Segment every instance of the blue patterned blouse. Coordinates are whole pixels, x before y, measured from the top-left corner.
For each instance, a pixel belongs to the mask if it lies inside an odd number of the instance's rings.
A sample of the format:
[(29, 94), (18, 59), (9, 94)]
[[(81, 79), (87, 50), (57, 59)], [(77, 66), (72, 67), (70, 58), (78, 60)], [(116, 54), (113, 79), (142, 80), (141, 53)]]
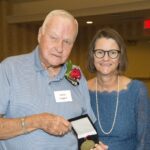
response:
[[(99, 135), (99, 140), (108, 145), (109, 146), (109, 150), (150, 150), (150, 103), (147, 90), (144, 84), (141, 82), (137, 80), (132, 80), (129, 84), (127, 90), (124, 90), (120, 91), (119, 96), (119, 104), (118, 109), (117, 116), (114, 128), (110, 134), (106, 135), (101, 131), (99, 125), (97, 120), (95, 124)], [(101, 124), (104, 131), (107, 132), (111, 129), (114, 117), (115, 110), (116, 106), (116, 102), (117, 92), (114, 91), (109, 93), (107, 92), (97, 92), (98, 96), (99, 113), (100, 119)], [(97, 118), (96, 103), (96, 96), (95, 91), (88, 91), (90, 92), (91, 102), (92, 107)]]

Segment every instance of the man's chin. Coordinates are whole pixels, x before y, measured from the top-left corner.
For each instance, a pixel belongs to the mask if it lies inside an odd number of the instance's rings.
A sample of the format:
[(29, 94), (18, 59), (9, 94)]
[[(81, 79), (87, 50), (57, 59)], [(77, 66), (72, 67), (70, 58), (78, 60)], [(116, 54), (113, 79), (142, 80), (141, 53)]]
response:
[(63, 66), (64, 64), (65, 63), (61, 63), (57, 64), (52, 64), (47, 67), (49, 68), (58, 68)]

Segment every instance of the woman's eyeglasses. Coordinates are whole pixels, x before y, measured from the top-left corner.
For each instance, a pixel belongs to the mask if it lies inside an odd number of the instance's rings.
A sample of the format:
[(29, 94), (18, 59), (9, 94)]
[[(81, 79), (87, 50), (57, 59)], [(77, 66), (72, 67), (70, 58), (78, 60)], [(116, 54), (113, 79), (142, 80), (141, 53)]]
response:
[(121, 51), (113, 49), (106, 51), (105, 51), (101, 49), (96, 49), (92, 51), (94, 52), (94, 53), (97, 58), (103, 58), (105, 56), (106, 52), (108, 56), (113, 59), (117, 58), (119, 56), (120, 52)]

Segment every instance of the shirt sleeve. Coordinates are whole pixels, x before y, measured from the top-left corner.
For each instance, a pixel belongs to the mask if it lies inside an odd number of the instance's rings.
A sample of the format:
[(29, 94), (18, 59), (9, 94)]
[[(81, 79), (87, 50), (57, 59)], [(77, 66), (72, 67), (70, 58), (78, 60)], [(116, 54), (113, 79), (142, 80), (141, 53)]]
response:
[(83, 95), (85, 102), (84, 106), (85, 104), (85, 109), (84, 114), (88, 114), (93, 123), (96, 122), (96, 118), (92, 109), (90, 101), (90, 97), (88, 89), (87, 82), (82, 72), (82, 76), (80, 77), (82, 77), (79, 85), (80, 86), (80, 90)]
[(6, 73), (5, 65), (1, 63), (0, 66), (0, 114), (5, 114), (6, 111), (9, 103), (10, 88), (8, 77)]
[(140, 88), (139, 88), (137, 108), (137, 137), (138, 142), (136, 150), (149, 150), (150, 148), (150, 100), (149, 98), (147, 89), (145, 85), (143, 84), (141, 84)]

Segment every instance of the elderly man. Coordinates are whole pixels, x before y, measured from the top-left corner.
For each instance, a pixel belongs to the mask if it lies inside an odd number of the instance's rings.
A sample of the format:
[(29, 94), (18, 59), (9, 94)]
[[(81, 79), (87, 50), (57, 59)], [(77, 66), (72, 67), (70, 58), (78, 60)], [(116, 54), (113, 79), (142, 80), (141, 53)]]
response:
[(74, 82), (78, 81), (78, 84), (71, 84), (66, 75), (69, 71), (66, 63), (71, 51), (78, 32), (78, 24), (76, 19), (69, 13), (63, 10), (54, 10), (47, 15), (42, 26), (39, 30), (38, 37), (38, 45), (33, 52), (23, 55), (10, 57), (1, 62), (0, 69), (0, 112), (1, 116), (0, 121), (0, 150), (73, 150), (77, 150), (77, 139), (71, 131), (71, 125), (68, 119), (88, 113), (93, 122), (95, 121), (95, 117), (91, 109), (88, 90), (85, 79), (79, 68), (75, 67), (78, 71), (78, 76)]

